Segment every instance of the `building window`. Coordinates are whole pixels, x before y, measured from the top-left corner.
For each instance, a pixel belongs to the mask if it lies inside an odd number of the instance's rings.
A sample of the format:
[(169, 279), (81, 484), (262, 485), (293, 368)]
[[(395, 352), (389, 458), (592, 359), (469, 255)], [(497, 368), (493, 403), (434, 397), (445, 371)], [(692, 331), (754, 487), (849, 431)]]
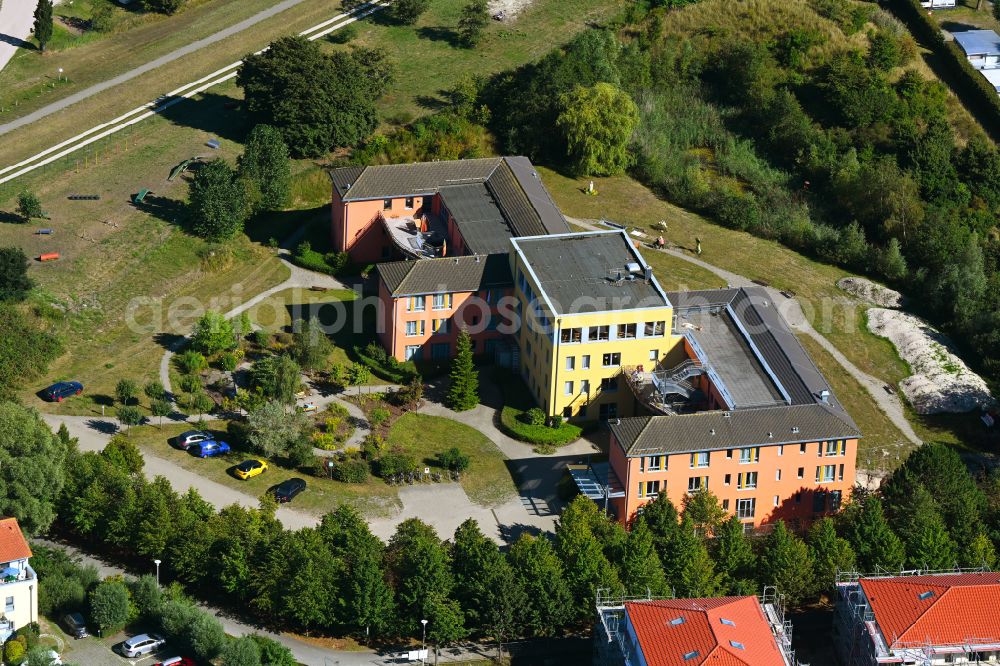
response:
[(773, 502), (775, 507), (779, 506), (780, 502), (780, 496), (776, 495), (775, 495), (773, 499)]
[(724, 479), (724, 484), (728, 486), (729, 485), (731, 484), (731, 474), (725, 474)]
[(759, 460), (759, 447), (749, 447), (740, 449), (740, 464), (748, 464), (757, 463)]
[(822, 450), (822, 455), (825, 457), (842, 456), (845, 454), (846, 444), (845, 440), (837, 440), (833, 441), (828, 441), (821, 444)]
[(777, 469), (776, 472), (776, 481), (780, 481), (781, 479), (781, 469)]
[(589, 380), (582, 380), (581, 383), (581, 393), (586, 394), (584, 395), (589, 395), (590, 391), (589, 384)]
[(757, 488), (758, 472), (743, 472), (738, 474), (737, 485), (737, 490), (753, 489)]
[(433, 309), (437, 310), (450, 309), (452, 306), (452, 294), (437, 294), (433, 295), (433, 301), (432, 305)]
[(15, 611), (15, 602), (13, 596), (7, 596), (5, 603), (5, 611), (9, 613)]
[(615, 367), (620, 366), (621, 362), (621, 355), (618, 351), (613, 353), (604, 353), (602, 359), (602, 363), (604, 367)]
[(575, 368), (575, 356), (568, 356), (565, 360), (565, 369), (568, 371), (573, 371)]
[(601, 385), (600, 387), (602, 392), (616, 392), (618, 389), (618, 377), (611, 377), (609, 378), (603, 378), (601, 381)]
[(449, 359), (450, 355), (450, 347), (449, 343), (434, 343), (431, 348), (431, 355), (432, 359), (439, 360)]
[(800, 445), (800, 454), (804, 454), (806, 451), (806, 445), (807, 444), (803, 443), (801, 444)]
[(564, 384), (564, 395), (573, 395), (574, 384), (572, 381), (565, 381)]
[(407, 209), (413, 209), (414, 207), (414, 198), (412, 197), (406, 197), (404, 203), (404, 207)]
[(698, 476), (696, 477), (689, 477), (688, 488), (688, 492), (692, 493), (708, 489), (708, 481), (709, 477), (705, 476)]
[(710, 453), (706, 451), (701, 452), (695, 452), (690, 454), (690, 468), (703, 468), (709, 466), (710, 458)]
[(650, 472), (664, 470), (664, 462), (667, 456), (657, 455), (652, 456), (645, 457), (645, 471)]
[(725, 512), (729, 510), (729, 501), (728, 499), (724, 499), (723, 501), (722, 499), (722, 508)]
[(755, 498), (745, 498), (741, 499), (738, 499), (736, 505), (736, 513), (739, 519), (752, 519), (755, 515)]
[(437, 334), (447, 334), (449, 329), (449, 319), (434, 319), (432, 322), (432, 333)]
[(637, 337), (637, 324), (633, 323), (628, 324), (619, 324), (616, 328), (616, 337), (619, 339), (631, 339)]
[(733, 456), (733, 450), (731, 449), (727, 449), (726, 453), (726, 457), (727, 459), (731, 459)]
[(418, 345), (411, 346), (406, 346), (405, 349), (404, 356), (406, 360), (411, 360), (420, 357), (420, 351), (421, 347)]
[(779, 445), (777, 449), (778, 455), (779, 456), (783, 456), (783, 445)]
[(822, 482), (831, 482), (835, 480), (836, 469), (836, 465), (816, 466), (816, 477), (815, 479), (817, 483)]
[(582, 342), (582, 328), (565, 328), (560, 331), (560, 338), (562, 343), (577, 343)]
[(573, 410), (572, 406), (566, 406), (563, 410), (563, 417), (568, 419), (573, 417)]
[(838, 475), (838, 480), (843, 482), (844, 478), (844, 464), (840, 464), (839, 466)]
[(654, 497), (660, 493), (660, 481), (656, 480), (652, 481), (639, 482), (639, 498)]
[(658, 350), (654, 349), (649, 351), (649, 355), (648, 360), (653, 361), (658, 361), (659, 357), (659, 353)]
[(588, 334), (588, 341), (605, 341), (609, 340), (609, 334), (610, 326), (595, 326), (593, 327), (589, 327)]
[(583, 355), (581, 358), (581, 365), (582, 369), (590, 369), (590, 355)]
[(803, 479), (804, 477), (804, 469), (803, 467), (799, 467), (797, 471), (797, 478), (799, 479)]
[(665, 333), (665, 321), (652, 321), (650, 322), (645, 322), (644, 329), (644, 337), (654, 337), (663, 336)]
[(386, 210), (392, 210), (393, 201), (390, 197), (389, 199), (384, 199), (383, 202), (383, 209)]
[(417, 321), (410, 321), (406, 322), (406, 335), (411, 336), (424, 335), (425, 331), (425, 321), (421, 320)]
[(411, 297), (408, 299), (407, 308), (408, 311), (425, 311), (425, 297), (420, 296), (418, 297)]

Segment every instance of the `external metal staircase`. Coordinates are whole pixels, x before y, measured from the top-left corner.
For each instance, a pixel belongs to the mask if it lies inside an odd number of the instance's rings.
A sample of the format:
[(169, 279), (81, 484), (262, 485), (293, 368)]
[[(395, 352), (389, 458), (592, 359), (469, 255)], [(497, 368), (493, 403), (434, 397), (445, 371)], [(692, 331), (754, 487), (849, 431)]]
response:
[(689, 359), (665, 372), (651, 372), (651, 379), (656, 391), (662, 395), (670, 395), (674, 394), (689, 398), (697, 389), (689, 380), (694, 377), (704, 374), (707, 370), (701, 362), (695, 359)]

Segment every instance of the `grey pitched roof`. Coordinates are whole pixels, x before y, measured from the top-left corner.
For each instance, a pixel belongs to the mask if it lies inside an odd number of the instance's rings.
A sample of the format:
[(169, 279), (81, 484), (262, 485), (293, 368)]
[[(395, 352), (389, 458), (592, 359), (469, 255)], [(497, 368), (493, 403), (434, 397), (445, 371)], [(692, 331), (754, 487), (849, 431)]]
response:
[(508, 287), (512, 285), (509, 256), (505, 254), (480, 255), (383, 263), (376, 265), (379, 275), (392, 295), (399, 296), (439, 293), (472, 292), (484, 289)]
[(350, 187), (358, 178), (364, 170), (364, 167), (358, 166), (347, 167), (330, 170), (329, 175), (334, 186), (337, 190), (342, 199)]
[[(544, 231), (536, 232), (540, 234), (545, 233), (551, 234), (568, 233), (570, 229), (565, 219), (541, 181), (540, 177), (529, 159), (523, 156), (504, 157), (504, 162), (510, 170), (514, 178), (533, 208)], [(522, 232), (514, 220), (517, 235), (527, 235), (531, 233), (526, 227)], [(496, 186), (498, 190), (503, 186), (497, 181)], [(510, 215), (517, 215), (513, 210)], [(509, 201), (504, 197), (504, 202)]]
[(443, 187), (439, 190), (442, 200), (454, 218), (470, 253), (489, 254), (509, 251), (509, 242), (512, 232), (491, 193), (483, 183)]
[[(502, 157), (462, 160), (384, 165), (376, 165), (365, 167), (355, 178), (344, 198), (345, 201), (398, 197), (436, 193), (441, 187), (485, 181), (502, 161)], [(332, 178), (344, 177), (333, 175), (341, 169), (335, 169), (330, 172)]]
[(610, 422), (609, 426), (616, 440), (628, 456), (681, 453), (755, 446), (803, 443), (860, 437), (861, 433), (842, 411), (826, 404), (811, 404), (726, 411), (707, 411), (688, 414), (626, 418)]
[(625, 234), (619, 230), (511, 239), (516, 250), (531, 269), (556, 315), (662, 306), (671, 305), (655, 280), (647, 282), (641, 273), (631, 279), (615, 280), (613, 275), (620, 272), (627, 277), (626, 265), (631, 263), (638, 264), (641, 270), (646, 264)]

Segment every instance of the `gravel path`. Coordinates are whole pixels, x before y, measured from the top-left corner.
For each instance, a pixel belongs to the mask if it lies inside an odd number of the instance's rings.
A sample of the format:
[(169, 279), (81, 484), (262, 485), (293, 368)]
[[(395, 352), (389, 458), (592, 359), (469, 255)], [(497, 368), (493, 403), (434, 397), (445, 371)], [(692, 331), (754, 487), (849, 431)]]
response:
[[(813, 339), (832, 355), (839, 364), (866, 389), (872, 399), (907, 439), (918, 445), (922, 444), (905, 415), (902, 403), (898, 396), (887, 394), (884, 389), (885, 382), (864, 372), (855, 365), (823, 335), (816, 331), (805, 316), (797, 300), (793, 298), (787, 298), (777, 290), (768, 287), (766, 290), (787, 323), (795, 331), (800, 331)], [(648, 251), (659, 251), (667, 253), (701, 267), (715, 274), (734, 287), (761, 287), (744, 276), (720, 268), (687, 254), (679, 249), (670, 248), (659, 250), (644, 248)], [(594, 220), (586, 220), (567, 218), (571, 223), (593, 230), (606, 230), (610, 228), (599, 224)]]

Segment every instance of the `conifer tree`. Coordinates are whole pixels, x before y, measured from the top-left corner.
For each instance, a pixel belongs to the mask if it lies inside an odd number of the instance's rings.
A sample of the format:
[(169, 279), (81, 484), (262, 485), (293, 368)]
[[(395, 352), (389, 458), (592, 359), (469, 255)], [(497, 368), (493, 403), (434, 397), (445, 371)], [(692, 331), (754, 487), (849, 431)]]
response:
[(620, 562), (622, 583), (626, 594), (634, 596), (643, 595), (648, 593), (655, 597), (666, 596), (668, 589), (662, 565), (654, 546), (652, 533), (641, 516), (635, 522), (626, 540)]
[(471, 339), (466, 330), (462, 330), (457, 341), (456, 355), (452, 363), (451, 376), (451, 383), (447, 397), (447, 406), (455, 411), (465, 411), (473, 408), (479, 404), (479, 387), (478, 372), (474, 369)]
[(705, 545), (699, 541), (696, 545), (680, 577), (680, 584), (675, 592), (681, 597), (700, 598), (718, 596), (722, 580), (715, 570), (715, 565), (711, 558)]
[(918, 517), (917, 524), (913, 540), (906, 543), (907, 557), (910, 567), (935, 570), (955, 567), (957, 563), (956, 545), (952, 542), (941, 516), (936, 512), (929, 512)]
[(813, 564), (806, 544), (787, 529), (783, 521), (779, 520), (765, 540), (763, 552), (759, 563), (760, 579), (761, 585), (774, 585), (790, 605), (796, 605), (806, 598), (813, 585)]
[(617, 572), (606, 557), (600, 542), (594, 534), (590, 524), (597, 512), (593, 502), (581, 496), (576, 499), (564, 510), (556, 530), (556, 550), (562, 562), (566, 578), (573, 596), (574, 617), (582, 621), (592, 615), (595, 596), (598, 589), (603, 587), (620, 592), (621, 584)]
[(677, 529), (673, 539), (665, 547), (665, 553), (661, 556), (668, 582), (677, 590), (683, 589), (685, 585), (683, 578), (684, 573), (689, 567), (691, 563), (698, 555), (698, 549), (703, 547), (702, 539), (698, 536), (693, 521), (688, 517), (684, 517)]
[(858, 507), (854, 507), (844, 516), (847, 527), (847, 538), (855, 552), (859, 570), (865, 573), (874, 573), (878, 567), (889, 571), (900, 570), (905, 560), (905, 550), (902, 542), (890, 527), (885, 517), (881, 499), (876, 496), (869, 496)]
[(713, 541), (713, 551), (716, 567), (721, 577), (721, 586), (723, 593), (731, 595), (746, 595), (758, 593), (756, 581), (753, 581), (756, 558), (751, 544), (745, 533), (743, 524), (735, 514), (720, 526)]
[(837, 572), (842, 571), (849, 571), (854, 569), (856, 564), (854, 551), (846, 540), (837, 535), (835, 525), (831, 518), (825, 517), (812, 525), (807, 536), (807, 543), (813, 563), (813, 570), (816, 587), (822, 592), (831, 592), (834, 588)]
[(564, 575), (563, 567), (549, 540), (543, 537), (537, 538), (524, 534), (511, 547), (508, 557), (512, 568), (526, 596), (527, 602), (519, 616), (527, 635), (545, 637), (554, 635), (558, 628), (563, 626), (574, 616), (572, 595)]
[(46, 45), (52, 37), (53, 31), (53, 4), (52, 0), (39, 0), (34, 12), (33, 34), (39, 43), (39, 50), (44, 52)]

